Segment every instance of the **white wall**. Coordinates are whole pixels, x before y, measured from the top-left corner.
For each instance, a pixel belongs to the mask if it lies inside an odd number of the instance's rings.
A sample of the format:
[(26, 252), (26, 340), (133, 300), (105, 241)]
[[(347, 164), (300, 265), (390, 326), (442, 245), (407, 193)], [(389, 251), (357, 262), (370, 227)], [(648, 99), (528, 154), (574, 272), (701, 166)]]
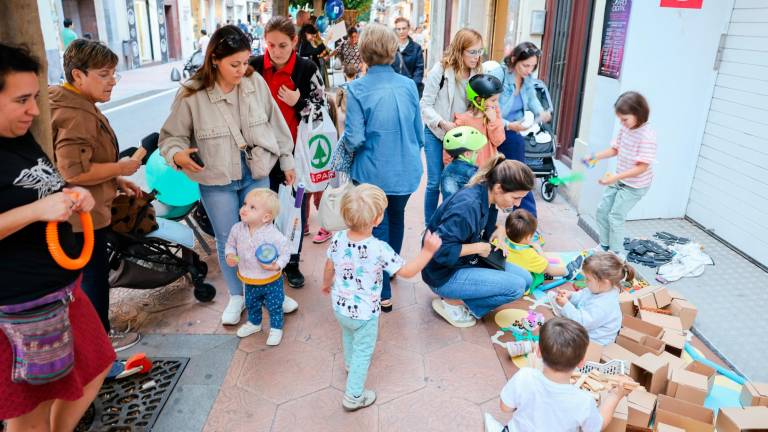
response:
[[(658, 149), (654, 183), (650, 191), (629, 215), (629, 219), (675, 218), (684, 216), (716, 75), (713, 66), (721, 32), (726, 31), (734, 0), (705, 1), (702, 10), (660, 8), (658, 1), (634, 1), (632, 7), (620, 79), (616, 80), (596, 75), (601, 29), (604, 1), (599, 1), (595, 11), (597, 17), (590, 53), (585, 102), (579, 139), (587, 145), (587, 153), (606, 149), (618, 130), (618, 124), (612, 106), (619, 94), (629, 90), (639, 91), (648, 99), (651, 109), (651, 124), (657, 133)], [(579, 213), (589, 221), (593, 216), (603, 190), (596, 182), (606, 171), (615, 172), (615, 162), (603, 162), (596, 168), (588, 171), (578, 202)]]
[[(518, 17), (518, 23), (516, 35), (516, 41), (515, 45), (525, 41), (529, 41), (535, 44), (541, 49), (542, 44), (542, 35), (530, 35), (532, 11), (544, 11), (546, 8), (546, 0), (522, 0), (520, 3), (520, 9)], [(545, 13), (552, 13), (550, 10)]]
[(181, 56), (184, 61), (194, 52), (194, 44), (197, 39), (194, 34), (194, 26), (191, 7), (191, 1), (199, 1), (197, 0), (178, 0), (178, 25), (181, 43)]

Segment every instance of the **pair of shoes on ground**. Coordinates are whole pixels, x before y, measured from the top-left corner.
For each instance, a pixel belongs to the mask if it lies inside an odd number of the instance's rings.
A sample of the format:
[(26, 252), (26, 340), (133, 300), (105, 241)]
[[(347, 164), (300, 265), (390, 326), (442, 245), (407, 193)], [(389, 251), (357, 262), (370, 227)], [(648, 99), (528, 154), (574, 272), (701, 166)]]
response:
[[(222, 324), (227, 325), (237, 325), (240, 321), (242, 312), (245, 310), (245, 300), (243, 295), (231, 295), (229, 301), (229, 302), (222, 315)], [(283, 303), (283, 313), (286, 314), (291, 313), (297, 310), (299, 305), (295, 300), (285, 295)]]
[(130, 327), (125, 331), (110, 330), (108, 335), (112, 346), (115, 352), (120, 352), (128, 349), (136, 345), (141, 339), (141, 333), (131, 331)]
[(465, 328), (474, 326), (476, 323), (476, 319), (465, 305), (454, 306), (447, 303), (440, 298), (435, 298), (432, 302), (433, 309), (450, 324), (458, 328)]
[[(247, 320), (237, 331), (237, 337), (244, 338), (256, 333), (260, 332), (263, 326), (254, 324)], [(283, 333), (283, 329), (277, 329), (271, 328), (265, 345), (271, 346), (275, 346), (279, 345), (282, 339)]]
[(367, 390), (363, 390), (362, 394), (356, 397), (345, 395), (342, 401), (343, 408), (347, 411), (355, 411), (359, 409), (367, 407), (371, 405), (375, 402), (376, 398), (376, 394), (374, 391), (365, 389)]

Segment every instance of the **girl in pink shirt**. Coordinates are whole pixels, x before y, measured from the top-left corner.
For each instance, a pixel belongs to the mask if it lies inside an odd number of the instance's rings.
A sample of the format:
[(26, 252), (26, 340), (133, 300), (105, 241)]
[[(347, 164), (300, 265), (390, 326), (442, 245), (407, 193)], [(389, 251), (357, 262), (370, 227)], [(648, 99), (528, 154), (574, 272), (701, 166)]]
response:
[(653, 179), (653, 172), (651, 167), (656, 155), (656, 139), (655, 134), (648, 124), (650, 110), (646, 99), (636, 91), (622, 93), (614, 104), (615, 112), (622, 126), (616, 138), (608, 149), (590, 156), (582, 161), (590, 166), (600, 160), (617, 156), (617, 174), (607, 173), (598, 182), (607, 186), (597, 210), (596, 215), (600, 246), (604, 250), (610, 250), (625, 259), (626, 255), (623, 250), (624, 226), (628, 213), (647, 192)]

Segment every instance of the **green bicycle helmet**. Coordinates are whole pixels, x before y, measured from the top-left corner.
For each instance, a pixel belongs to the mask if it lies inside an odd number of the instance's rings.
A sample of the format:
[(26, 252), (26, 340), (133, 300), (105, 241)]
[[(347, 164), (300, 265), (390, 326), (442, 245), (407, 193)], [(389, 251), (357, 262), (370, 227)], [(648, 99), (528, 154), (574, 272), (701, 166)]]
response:
[[(445, 151), (454, 158), (459, 158), (474, 164), (476, 159), (477, 152), (487, 144), (487, 140), (486, 136), (476, 129), (470, 126), (459, 126), (452, 129), (446, 133), (443, 139), (443, 143)], [(474, 152), (471, 159), (464, 157), (463, 154), (468, 151)]]
[[(470, 78), (466, 86), (467, 99), (472, 102), (472, 104), (483, 112), (485, 108), (485, 100), (496, 94), (500, 94), (503, 88), (502, 83), (497, 77), (489, 74), (477, 74)], [(481, 101), (477, 101), (478, 97)]]

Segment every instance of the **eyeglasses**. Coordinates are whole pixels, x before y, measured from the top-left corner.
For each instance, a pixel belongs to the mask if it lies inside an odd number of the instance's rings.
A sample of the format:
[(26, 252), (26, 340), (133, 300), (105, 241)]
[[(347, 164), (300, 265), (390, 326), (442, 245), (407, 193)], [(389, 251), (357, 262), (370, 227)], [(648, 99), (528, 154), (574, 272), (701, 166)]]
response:
[(96, 76), (101, 80), (105, 82), (108, 82), (114, 79), (115, 83), (119, 82), (122, 77), (119, 73), (115, 73), (109, 74), (105, 76), (100, 74), (96, 71)]
[(471, 49), (464, 50), (464, 53), (472, 57), (477, 57), (481, 56), (484, 52), (484, 49), (480, 48), (482, 49), (478, 49), (470, 50)]

